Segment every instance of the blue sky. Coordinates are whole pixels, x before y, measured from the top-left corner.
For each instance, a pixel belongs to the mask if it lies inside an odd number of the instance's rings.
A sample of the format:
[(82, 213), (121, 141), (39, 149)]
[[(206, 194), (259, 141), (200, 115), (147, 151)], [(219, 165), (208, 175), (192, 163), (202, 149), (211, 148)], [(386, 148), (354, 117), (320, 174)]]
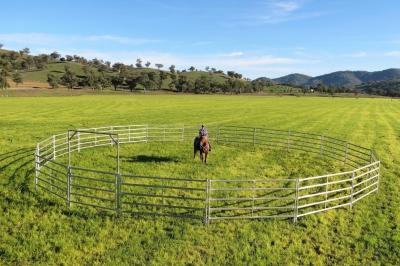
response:
[(7, 1), (1, 4), (0, 42), (8, 49), (21, 49), (28, 46), (34, 54), (57, 50), (62, 54), (77, 54), (90, 58), (98, 58), (115, 62), (134, 63), (138, 57), (153, 63), (161, 63), (167, 66), (174, 63), (179, 69), (187, 68), (193, 65), (200, 69), (208, 66), (224, 70), (235, 70), (250, 78), (255, 78), (260, 76), (275, 77), (297, 72), (313, 76), (339, 70), (366, 70), (371, 71), (400, 66), (400, 1), (350, 0), (270, 0), (248, 1), (228, 0), (202, 1), (159, 0), (67, 1)]

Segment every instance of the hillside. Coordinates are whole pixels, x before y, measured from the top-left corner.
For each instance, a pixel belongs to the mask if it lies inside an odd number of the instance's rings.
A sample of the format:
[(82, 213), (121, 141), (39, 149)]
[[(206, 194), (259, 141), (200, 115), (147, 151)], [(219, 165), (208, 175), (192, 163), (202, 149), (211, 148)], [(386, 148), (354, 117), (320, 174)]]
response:
[(297, 86), (302, 85), (316, 86), (321, 83), (327, 86), (333, 86), (342, 87), (353, 88), (358, 85), (365, 83), (372, 82), (381, 81), (400, 78), (400, 69), (392, 68), (386, 70), (370, 72), (366, 71), (339, 71), (314, 77), (310, 77), (306, 75), (298, 74), (292, 74), (278, 78), (274, 79), (273, 78), (274, 82), (281, 84), (288, 84)]
[(280, 84), (290, 84), (296, 86), (300, 86), (306, 84), (312, 77), (305, 75), (297, 73), (293, 74), (292, 74), (284, 76), (279, 78), (273, 79), (274, 82)]
[[(162, 90), (181, 92), (208, 93), (221, 92), (237, 93), (259, 91), (260, 85), (254, 84), (243, 78), (241, 74), (232, 71), (225, 73), (216, 70), (204, 71), (192, 69), (188, 70), (178, 70), (173, 66), (164, 66), (162, 70), (144, 66), (141, 59), (137, 59), (136, 64), (111, 63), (100, 59), (89, 59), (76, 55), (62, 55), (56, 52), (48, 54), (31, 55), (29, 48), (18, 51), (0, 49), (0, 69), (5, 69), (0, 74), (1, 88), (13, 87), (28, 88), (49, 88), (48, 77), (51, 73), (51, 79), (57, 83), (54, 87), (64, 86), (70, 88), (113, 89), (134, 91)], [(16, 84), (13, 80), (20, 80)], [(68, 75), (64, 76), (68, 70)]]
[[(74, 73), (79, 77), (84, 77), (83, 68), (82, 70), (83, 65), (79, 63), (71, 62), (54, 62), (47, 64), (44, 69), (40, 70), (28, 71), (22, 71), (21, 73), (23, 77), (24, 81), (30, 82), (30, 81), (47, 83), (47, 76), (49, 73), (54, 74), (59, 77), (60, 77), (64, 74), (66, 65), (67, 66), (69, 66)], [(94, 68), (90, 68), (93, 70), (97, 72), (97, 69)]]
[(392, 97), (400, 97), (400, 79), (392, 79), (394, 80), (390, 80), (371, 82), (357, 86), (356, 89), (362, 92), (369, 94), (375, 94), (387, 96)]
[[(63, 75), (65, 71), (65, 66), (69, 66), (74, 73), (79, 77), (83, 78), (85, 75), (83, 71), (83, 64), (72, 62), (54, 62), (47, 64), (45, 68), (41, 70), (27, 71), (21, 71), (24, 81), (31, 82), (40, 82), (47, 83), (47, 75), (50, 73), (54, 74), (59, 77)], [(225, 82), (228, 78), (225, 74), (215, 73), (211, 73), (203, 71), (194, 71), (192, 72), (181, 72), (181, 75), (185, 76), (191, 81), (195, 82), (195, 80), (203, 75), (207, 75), (214, 81), (221, 83)], [(129, 71), (133, 75), (139, 75), (143, 72), (150, 72), (154, 71), (158, 72), (158, 69), (148, 68), (134, 68)], [(112, 72), (108, 71), (104, 74), (109, 76), (116, 75)], [(93, 67), (89, 68), (98, 73), (97, 69)], [(171, 81), (169, 77), (164, 83), (166, 84)]]

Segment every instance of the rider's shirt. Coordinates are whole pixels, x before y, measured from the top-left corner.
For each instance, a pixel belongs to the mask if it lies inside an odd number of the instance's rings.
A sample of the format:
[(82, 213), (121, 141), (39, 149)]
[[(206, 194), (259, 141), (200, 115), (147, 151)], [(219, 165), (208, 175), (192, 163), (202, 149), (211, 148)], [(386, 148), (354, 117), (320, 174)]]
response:
[(207, 130), (205, 128), (201, 128), (199, 131), (200, 136), (207, 136), (208, 134)]

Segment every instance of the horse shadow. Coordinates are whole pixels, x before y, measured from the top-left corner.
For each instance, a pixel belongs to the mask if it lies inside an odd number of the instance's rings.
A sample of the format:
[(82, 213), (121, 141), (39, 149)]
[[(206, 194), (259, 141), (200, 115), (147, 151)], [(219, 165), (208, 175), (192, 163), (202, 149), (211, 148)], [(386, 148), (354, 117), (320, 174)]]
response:
[(121, 161), (125, 162), (142, 163), (161, 163), (166, 162), (164, 163), (171, 162), (176, 162), (174, 163), (180, 162), (180, 158), (173, 156), (167, 156), (147, 155), (136, 155), (138, 156), (133, 156), (129, 157), (129, 156), (120, 157)]

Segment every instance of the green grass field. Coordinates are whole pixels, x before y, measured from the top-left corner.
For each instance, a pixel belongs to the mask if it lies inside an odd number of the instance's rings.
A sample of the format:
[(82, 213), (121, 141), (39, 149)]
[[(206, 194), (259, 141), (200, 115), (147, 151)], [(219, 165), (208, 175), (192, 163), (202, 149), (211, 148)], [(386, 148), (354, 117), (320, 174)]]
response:
[[(133, 265), (137, 264), (154, 265), (242, 265), (301, 264), (324, 265), (328, 264), (351, 265), (400, 265), (400, 180), (400, 101), (388, 99), (323, 98), (299, 97), (167, 95), (136, 95), (87, 95), (72, 97), (0, 97), (0, 238), (0, 264), (62, 264), (66, 265), (87, 264)], [(382, 174), (379, 192), (359, 202), (352, 210), (340, 209), (304, 217), (295, 225), (291, 220), (229, 221), (211, 223), (208, 227), (198, 221), (166, 218), (135, 218), (127, 216), (117, 217), (113, 214), (74, 206), (70, 209), (33, 188), (33, 147), (38, 141), (71, 128), (78, 128), (139, 123), (162, 124), (208, 125), (229, 124), (311, 132), (333, 136), (375, 149), (382, 163)], [(127, 145), (122, 148), (123, 171), (163, 175), (222, 176), (286, 175), (285, 164), (277, 153), (250, 149), (240, 152), (229, 147), (215, 146), (209, 157), (209, 166), (203, 167), (198, 160), (192, 161), (191, 142), (188, 147), (171, 143), (162, 147), (152, 144)], [(89, 150), (73, 157), (84, 166), (113, 166), (112, 148), (101, 148), (98, 153)], [(301, 167), (291, 167), (292, 175), (310, 175), (333, 169), (322, 168), (310, 159)], [(172, 159), (168, 161), (136, 161), (131, 159), (138, 155), (156, 156), (158, 154)], [(291, 160), (293, 166), (303, 159), (296, 157)], [(265, 168), (258, 167), (260, 162), (265, 162)]]

